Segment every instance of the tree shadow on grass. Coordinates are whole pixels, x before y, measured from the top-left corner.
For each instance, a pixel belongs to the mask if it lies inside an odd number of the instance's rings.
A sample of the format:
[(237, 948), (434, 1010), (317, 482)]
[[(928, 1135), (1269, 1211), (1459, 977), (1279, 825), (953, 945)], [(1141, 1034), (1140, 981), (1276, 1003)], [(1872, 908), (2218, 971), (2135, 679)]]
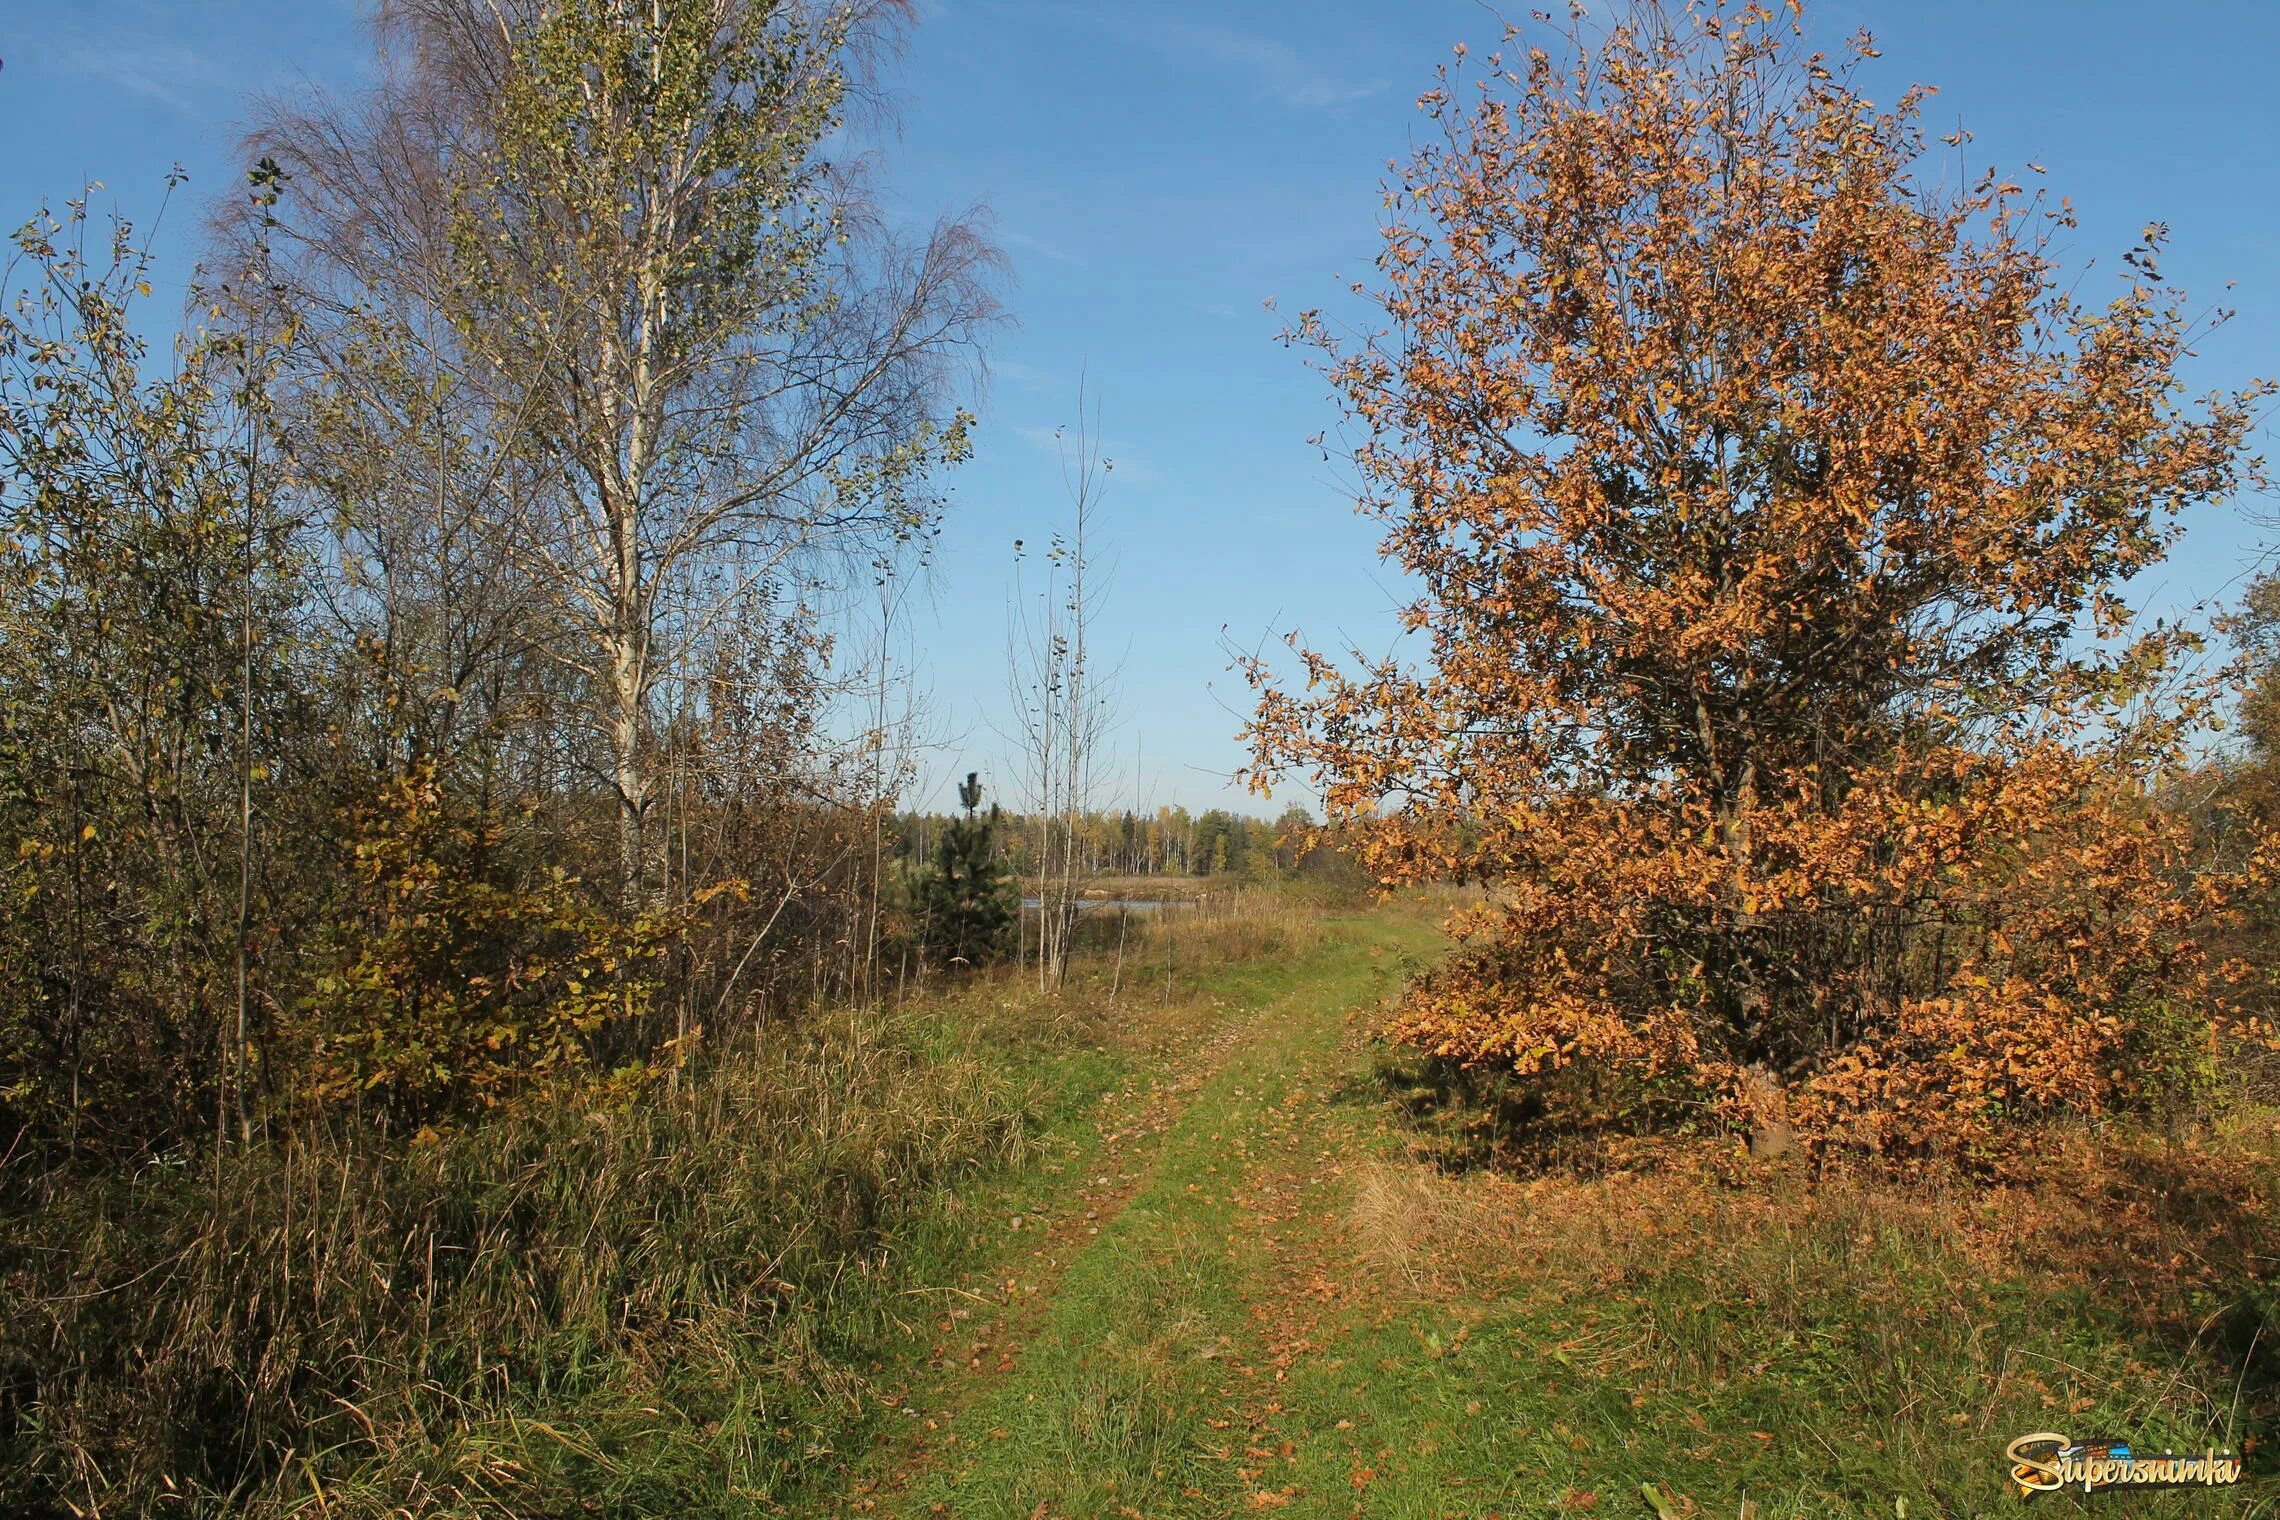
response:
[(1650, 1163), (1661, 1153), (1681, 1151), (1699, 1159), (1705, 1138), (1697, 1111), (1643, 1084), (1602, 1072), (1566, 1072), (1525, 1080), (1506, 1070), (1466, 1066), (1456, 1061), (1390, 1048), (1381, 1050), (1367, 1071), (1351, 1076), (1336, 1092), (1340, 1102), (1391, 1107), (1414, 1156), (1449, 1174), (1489, 1171), (1528, 1176), (1596, 1177)]
[(2100, 1303), (2120, 1321), (2158, 1331), (2179, 1353), (2212, 1350), (2238, 1368), (2242, 1401), (2262, 1408), (2266, 1421), (2280, 1415), (2280, 1174), (2280, 1144), (2267, 1134), (2262, 1145), (2210, 1145), (2128, 1134), (2099, 1146), (2087, 1135), (2070, 1135), (2051, 1148), (2037, 1175), (2004, 1188), (1999, 1195), (2020, 1214), (2019, 1244), (2048, 1270), (2095, 1286)]
[[(1653, 1300), (1682, 1278), (1681, 1298), (1741, 1296), (1719, 1310), (1741, 1324), (1765, 1319), (1793, 1291), (1799, 1321), (1850, 1324), (1879, 1305), (1914, 1304), (1905, 1319), (1979, 1291), (1998, 1292), (2020, 1318), (2003, 1333), (2047, 1356), (2082, 1357), (2069, 1369), (2111, 1415), (2153, 1406), (2198, 1409), (2212, 1440), (2280, 1439), (2280, 1133), (2269, 1121), (2169, 1133), (2117, 1124), (2019, 1131), (2013, 1148), (1991, 1172), (1826, 1155), (1810, 1166), (1753, 1163), (1738, 1140), (1650, 1093), (1623, 1094), (1612, 1119), (1588, 1117), (1606, 1090), (1548, 1087), (1389, 1050), (1340, 1089), (1341, 1100), (1392, 1112), (1412, 1160), (1452, 1191), (1425, 1214), (1468, 1221), (1450, 1255), (1473, 1260), (1534, 1261), (1547, 1273), (1581, 1262)], [(1961, 1359), (1970, 1326), (1956, 1331), (1958, 1372), (1976, 1371)]]

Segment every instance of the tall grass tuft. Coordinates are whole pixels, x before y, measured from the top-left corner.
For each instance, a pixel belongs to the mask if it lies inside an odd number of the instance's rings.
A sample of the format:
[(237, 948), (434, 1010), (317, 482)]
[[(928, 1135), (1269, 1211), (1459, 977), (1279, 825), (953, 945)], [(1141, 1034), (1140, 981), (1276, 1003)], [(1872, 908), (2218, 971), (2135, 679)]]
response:
[(1020, 1158), (1034, 1131), (1031, 1089), (947, 1006), (827, 1016), (632, 1105), (569, 1101), (390, 1153), (359, 1137), (304, 1132), (233, 1159), (218, 1185), (189, 1157), (162, 1158), (128, 1177), (16, 1179), (18, 1195), (42, 1194), (0, 1240), (0, 1512), (17, 1515), (496, 1513), (500, 1515), (744, 1513), (861, 1418), (871, 1352), (898, 1307), (890, 1232), (947, 1182)]
[(1243, 960), (1305, 951), (1323, 933), (1315, 910), (1247, 891), (1119, 924), (1102, 917), (1067, 986), (1043, 995), (1011, 969), (969, 977), (897, 1007), (821, 1012), (633, 1093), (604, 1083), (406, 1145), (386, 1146), (366, 1130), (301, 1128), (231, 1155), (217, 1180), (209, 1157), (179, 1151), (118, 1174), (0, 1162), (0, 1515), (51, 1516), (747, 1515), (778, 1511), (865, 1440), (888, 1400), (874, 1396), (929, 1290), (959, 1273), (972, 1221), (959, 1185), (1030, 1159), (1049, 1123), (1132, 1062), (1210, 1027), (1221, 1005), (1203, 986)]

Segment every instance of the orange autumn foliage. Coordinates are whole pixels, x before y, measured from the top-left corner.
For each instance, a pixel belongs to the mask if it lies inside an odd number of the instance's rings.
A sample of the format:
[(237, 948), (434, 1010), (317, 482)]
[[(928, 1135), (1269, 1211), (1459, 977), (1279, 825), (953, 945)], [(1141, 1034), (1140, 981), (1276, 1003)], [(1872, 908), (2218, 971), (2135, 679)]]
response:
[(2150, 1105), (2194, 1082), (2214, 1056), (2210, 968), (2196, 938), (2227, 883), (2189, 870), (2185, 828), (2147, 801), (2200, 709), (2168, 688), (2188, 634), (2132, 628), (2117, 585), (2164, 554), (2180, 510), (2222, 499), (2260, 469), (2241, 450), (2261, 388), (2185, 404), (2176, 373), (2192, 334), (2150, 228), (2102, 307), (2066, 294), (2046, 244), (2072, 217), (1994, 173), (1945, 193), (1921, 169), (1920, 88), (1880, 111), (1853, 87), (1866, 36), (1840, 60), (1804, 52), (1801, 27), (1758, 6), (1637, 7), (1604, 32), (1540, 47), (1516, 29), (1466, 101), (1451, 74), (1422, 103), (1439, 131), (1395, 186), (1375, 288), (1388, 330), (1354, 341), (1309, 312), (1291, 336), (1320, 349), (1355, 432), (1364, 508), (1388, 525), (1382, 551), (1420, 587), (1404, 624), (1431, 652), (1423, 667), (1304, 651), (1303, 688), (1254, 662), (1253, 783), (1310, 774), (1335, 820), (1372, 818), (1367, 861), (1385, 885), (1456, 876), (1493, 889), (1459, 917), (1457, 954), (1412, 986), (1393, 1032), (1440, 1058), (1532, 1074), (1596, 1066), (1645, 1096), (1888, 1154), (1987, 1147), (2010, 1120)]

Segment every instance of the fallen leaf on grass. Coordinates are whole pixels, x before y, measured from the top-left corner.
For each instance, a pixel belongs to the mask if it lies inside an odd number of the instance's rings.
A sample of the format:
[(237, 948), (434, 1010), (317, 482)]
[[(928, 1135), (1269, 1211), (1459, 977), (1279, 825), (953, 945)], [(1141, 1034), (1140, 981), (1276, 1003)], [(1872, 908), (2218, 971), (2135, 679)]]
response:
[(1659, 1520), (1682, 1520), (1683, 1513), (1671, 1499), (1667, 1497), (1652, 1483), (1641, 1483), (1639, 1491)]

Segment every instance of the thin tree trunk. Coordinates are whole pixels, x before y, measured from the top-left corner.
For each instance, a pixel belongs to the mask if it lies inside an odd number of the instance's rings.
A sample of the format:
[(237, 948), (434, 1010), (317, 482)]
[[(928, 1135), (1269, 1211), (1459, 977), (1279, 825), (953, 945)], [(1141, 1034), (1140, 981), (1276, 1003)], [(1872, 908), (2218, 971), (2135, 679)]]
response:
[(610, 727), (614, 787), (617, 794), (620, 906), (630, 916), (647, 908), (647, 857), (644, 828), (649, 782), (641, 747), (643, 692), (639, 657), (631, 631), (621, 629), (613, 639), (611, 670), (612, 717)]

